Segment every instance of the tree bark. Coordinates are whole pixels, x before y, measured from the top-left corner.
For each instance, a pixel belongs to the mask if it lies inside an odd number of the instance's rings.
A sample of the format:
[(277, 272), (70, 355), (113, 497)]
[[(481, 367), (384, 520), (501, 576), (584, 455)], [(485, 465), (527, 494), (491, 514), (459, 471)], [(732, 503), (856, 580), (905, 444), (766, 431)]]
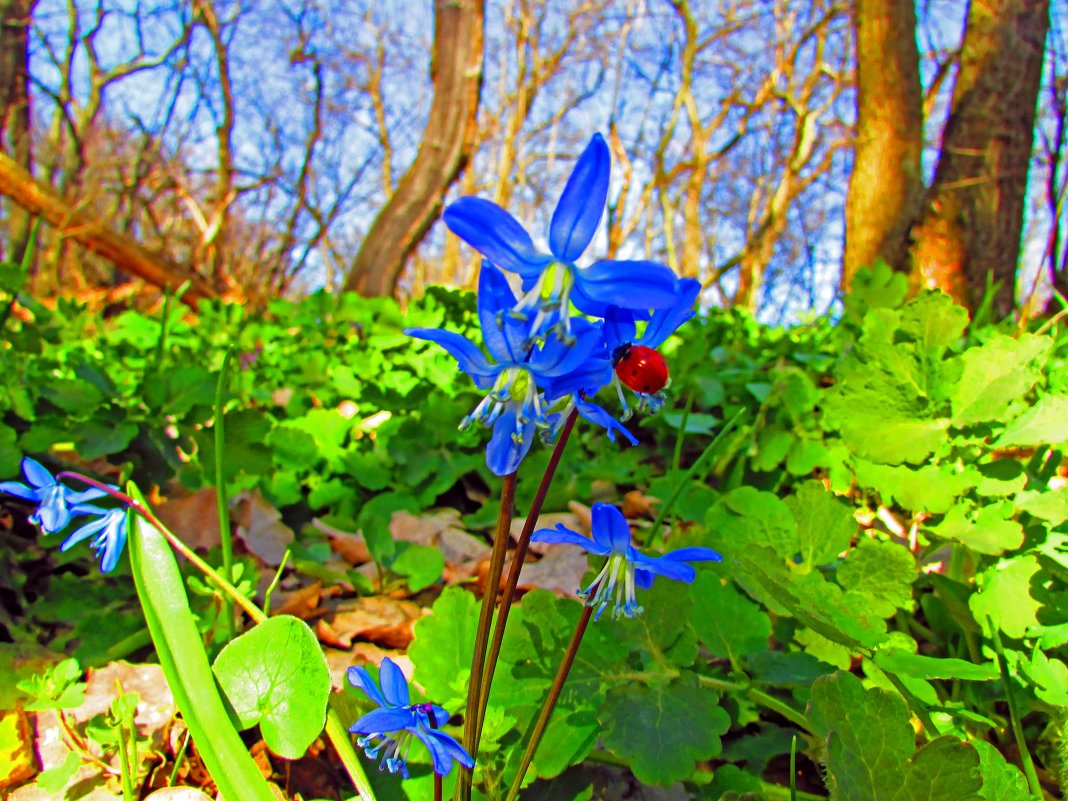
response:
[(927, 195), (922, 218), (913, 231), (913, 267), (928, 284), (941, 285), (961, 273), (966, 290), (968, 305), (974, 311), (981, 303), (989, 281), (1001, 282), (992, 300), (994, 314), (1004, 316), (1012, 312), (1029, 165), (1050, 9), (1049, 0), (971, 0), (960, 64), (934, 182)]
[(900, 272), (909, 269), (908, 232), (922, 206), (924, 190), (921, 171), (923, 140), (923, 104), (916, 33), (916, 15), (913, 2), (898, 0), (855, 0), (854, 21), (857, 73), (857, 119), (853, 169), (847, 199), (842, 285), (847, 291), (856, 273), (881, 259)]
[(435, 29), (432, 74), (434, 94), (427, 125), (416, 158), (391, 197), (375, 219), (347, 275), (344, 288), (370, 296), (387, 295), (393, 292), (407, 260), (440, 213), (445, 193), (470, 158), (475, 139), (475, 126), (482, 79), (484, 0), (435, 0)]
[(110, 261), (117, 267), (160, 287), (176, 289), (188, 280), (189, 286), (182, 299), (194, 305), (201, 299), (215, 297), (216, 293), (208, 283), (198, 276), (168, 261), (164, 256), (150, 251), (128, 237), (107, 228), (84, 212), (72, 207), (53, 190), (35, 181), (29, 173), (5, 154), (0, 153), (0, 194), (9, 198), (32, 215), (41, 217), (57, 229), (61, 235), (71, 238)]
[[(32, 170), (31, 131), (31, 115), (29, 85), (29, 32), (36, 0), (0, 0), (0, 99), (0, 147), (12, 156), (16, 163), (28, 171)], [(28, 242), (31, 223), (30, 214), (10, 201), (5, 210), (7, 218), (7, 248), (0, 242), (0, 256), (9, 261), (21, 262)]]

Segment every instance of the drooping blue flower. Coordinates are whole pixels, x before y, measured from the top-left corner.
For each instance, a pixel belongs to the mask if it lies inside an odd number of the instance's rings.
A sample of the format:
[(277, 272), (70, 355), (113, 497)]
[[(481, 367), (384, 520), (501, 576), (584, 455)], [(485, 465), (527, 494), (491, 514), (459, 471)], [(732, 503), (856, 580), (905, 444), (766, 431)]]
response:
[(559, 524), (553, 529), (540, 529), (533, 534), (532, 541), (551, 544), (558, 543), (574, 544), (595, 555), (607, 557), (605, 564), (592, 583), (580, 592), (587, 605), (595, 609), (595, 620), (599, 618), (610, 601), (614, 602), (612, 614), (615, 619), (621, 616), (634, 617), (643, 611), (636, 601), (635, 588), (649, 589), (657, 575), (690, 584), (695, 578), (695, 569), (687, 562), (708, 561), (721, 561), (722, 556), (712, 549), (699, 547), (681, 548), (659, 557), (648, 557), (632, 546), (630, 527), (623, 515), (616, 507), (609, 504), (595, 503), (592, 508), (592, 540)]
[(100, 562), (101, 573), (109, 573), (116, 567), (127, 539), (127, 510), (121, 507), (104, 510), (88, 504), (81, 504), (71, 508), (71, 515), (92, 514), (96, 518), (86, 523), (69, 535), (60, 546), (60, 551), (64, 552), (86, 539), (95, 536), (90, 544)]
[(29, 519), (32, 524), (39, 525), (45, 533), (53, 534), (63, 530), (70, 523), (73, 507), (86, 501), (100, 498), (107, 494), (103, 490), (92, 488), (77, 492), (57, 481), (47, 469), (31, 457), (23, 457), (20, 465), (29, 485), (10, 481), (0, 483), (0, 491), (38, 504), (38, 508)]
[(380, 668), (381, 688), (364, 667), (349, 667), (348, 681), (369, 696), (379, 707), (358, 719), (349, 729), (350, 733), (363, 735), (356, 741), (371, 759), (377, 758), (381, 751), (380, 768), (409, 779), (407, 763), (409, 749), (413, 738), (420, 740), (430, 750), (434, 772), (443, 777), (450, 772), (455, 761), (468, 768), (474, 767), (474, 759), (454, 738), (437, 728), (448, 721), (449, 715), (442, 707), (430, 703), (411, 705), (408, 685), (400, 668), (390, 658), (384, 658)]
[(484, 341), (492, 362), (475, 343), (457, 333), (443, 329), (407, 328), (406, 334), (437, 343), (458, 360), (459, 369), (471, 376), (478, 388), (490, 391), (461, 424), (462, 429), (477, 421), (494, 429), (486, 454), (488, 467), (498, 476), (514, 472), (530, 448), (536, 428), (548, 426), (542, 389), (576, 371), (583, 372), (589, 359), (604, 359), (604, 339), (599, 326), (580, 319), (575, 321), (569, 343), (555, 337), (532, 345), (529, 324), (515, 314), (516, 299), (503, 274), (488, 262), (484, 262), (480, 277), (478, 311)]
[(551, 219), (548, 239), (550, 254), (540, 252), (522, 226), (510, 214), (492, 202), (474, 197), (465, 197), (450, 205), (442, 216), (450, 229), (494, 264), (522, 277), (524, 294), (516, 310), (531, 318), (532, 333), (537, 336), (557, 324), (562, 339), (570, 336), (569, 303), (573, 303), (582, 313), (602, 318), (609, 307), (643, 310), (669, 307), (675, 302), (677, 277), (665, 264), (642, 260), (627, 261), (603, 260), (583, 268), (575, 264), (596, 233), (607, 197), (611, 161), (608, 147), (601, 135), (596, 133), (574, 167)]

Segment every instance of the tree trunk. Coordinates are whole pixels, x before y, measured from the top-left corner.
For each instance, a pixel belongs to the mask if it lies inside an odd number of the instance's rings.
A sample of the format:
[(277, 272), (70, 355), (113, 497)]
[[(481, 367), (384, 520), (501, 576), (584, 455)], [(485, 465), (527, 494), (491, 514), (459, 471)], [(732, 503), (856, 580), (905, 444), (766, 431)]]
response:
[(434, 52), (431, 65), (434, 94), (427, 125), (415, 160), (399, 183), (395, 192), (375, 219), (347, 275), (344, 288), (370, 296), (387, 295), (393, 292), (407, 260), (441, 212), (444, 195), (470, 157), (476, 134), (475, 125), (482, 78), (484, 0), (435, 0), (435, 25)]
[(980, 305), (990, 279), (1000, 284), (993, 299), (993, 312), (1001, 317), (1012, 312), (1029, 164), (1050, 8), (1049, 0), (971, 0), (960, 62), (934, 183), (929, 191), (922, 218), (913, 231), (913, 267), (928, 284), (942, 285), (962, 273), (968, 304), (973, 311)]
[(916, 35), (916, 16), (913, 2), (898, 0), (855, 0), (854, 21), (857, 72), (857, 118), (854, 163), (847, 200), (842, 286), (847, 291), (857, 272), (881, 259), (900, 272), (909, 269), (908, 232), (921, 209), (924, 190), (921, 172), (921, 156), (923, 144), (923, 106)]
[(5, 154), (0, 153), (0, 194), (9, 198), (32, 215), (38, 215), (57, 229), (61, 236), (75, 240), (110, 261), (117, 267), (160, 287), (176, 289), (188, 280), (189, 286), (182, 299), (192, 304), (201, 299), (215, 297), (217, 293), (202, 278), (170, 262), (163, 256), (150, 251), (128, 237), (106, 228), (103, 223), (69, 205), (53, 190), (35, 181), (29, 173)]
[[(29, 86), (29, 32), (36, 0), (0, 0), (0, 99), (0, 147), (28, 172), (32, 170), (31, 131), (31, 116)], [(31, 223), (30, 214), (16, 204), (8, 202), (6, 206), (8, 244), (6, 248), (0, 242), (0, 257), (17, 263), (21, 261), (27, 246)]]

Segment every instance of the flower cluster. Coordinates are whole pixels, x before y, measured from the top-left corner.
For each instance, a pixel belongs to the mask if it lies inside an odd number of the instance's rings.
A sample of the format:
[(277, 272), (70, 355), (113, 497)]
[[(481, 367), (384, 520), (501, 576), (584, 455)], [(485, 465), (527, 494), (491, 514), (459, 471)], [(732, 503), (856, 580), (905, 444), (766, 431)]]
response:
[(10, 481), (0, 483), (0, 493), (5, 493), (37, 504), (37, 508), (29, 520), (48, 534), (59, 533), (68, 527), (74, 517), (91, 516), (90, 520), (79, 527), (63, 541), (60, 550), (64, 551), (93, 536), (91, 546), (100, 560), (100, 570), (106, 574), (115, 568), (126, 542), (127, 513), (124, 508), (102, 509), (85, 502), (105, 497), (108, 493), (95, 487), (76, 492), (55, 479), (47, 469), (32, 458), (24, 457), (21, 464), (27, 484)]
[[(465, 197), (449, 206), (443, 217), (449, 228), (484, 256), (479, 282), (478, 313), (485, 350), (457, 333), (441, 329), (408, 329), (407, 334), (440, 344), (487, 395), (460, 426), (478, 422), (494, 430), (487, 451), (487, 466), (499, 476), (514, 472), (530, 448), (536, 431), (550, 441), (571, 410), (605, 429), (612, 440), (617, 431), (634, 443), (632, 435), (608, 412), (589, 400), (603, 387), (614, 385), (623, 403), (624, 419), (630, 416), (614, 366), (629, 345), (636, 344), (654, 349), (693, 314), (700, 283), (693, 280), (679, 280), (667, 266), (649, 261), (600, 260), (583, 268), (576, 263), (591, 241), (600, 222), (609, 189), (610, 155), (603, 137), (597, 133), (580, 156), (555, 209), (548, 234), (549, 253), (538, 250), (524, 228), (505, 210), (481, 198)], [(658, 388), (651, 392), (639, 391), (638, 410), (655, 411), (662, 402)], [(522, 291), (517, 297), (502, 270), (519, 275)], [(636, 337), (639, 322), (646, 324), (642, 337)]]
[(590, 585), (580, 592), (587, 605), (595, 609), (595, 620), (599, 618), (610, 602), (614, 602), (612, 614), (615, 619), (621, 616), (634, 617), (643, 611), (636, 601), (635, 587), (648, 590), (657, 575), (690, 584), (696, 576), (695, 569), (687, 562), (706, 561), (721, 561), (722, 556), (712, 549), (700, 547), (681, 548), (659, 557), (651, 557), (643, 554), (631, 545), (631, 534), (629, 525), (621, 512), (615, 506), (596, 502), (592, 508), (592, 540), (559, 524), (553, 529), (540, 529), (533, 534), (532, 541), (550, 544), (574, 544), (595, 555), (607, 557), (605, 564)]
[(454, 761), (468, 768), (473, 768), (474, 760), (455, 739), (437, 728), (448, 721), (449, 715), (442, 707), (432, 704), (411, 704), (408, 685), (400, 668), (390, 658), (384, 658), (380, 668), (381, 688), (364, 667), (349, 667), (348, 680), (355, 687), (361, 690), (379, 706), (356, 721), (349, 729), (350, 733), (361, 735), (356, 742), (372, 760), (381, 753), (380, 768), (409, 779), (407, 760), (412, 738), (419, 739), (428, 749), (432, 757), (434, 772), (443, 777), (450, 772)]

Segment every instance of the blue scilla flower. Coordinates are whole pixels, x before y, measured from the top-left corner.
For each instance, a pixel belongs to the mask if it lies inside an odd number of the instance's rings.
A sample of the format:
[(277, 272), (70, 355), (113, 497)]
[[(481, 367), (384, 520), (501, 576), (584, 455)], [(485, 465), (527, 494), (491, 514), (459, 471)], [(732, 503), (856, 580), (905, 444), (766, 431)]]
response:
[(465, 417), (460, 427), (464, 428), (477, 421), (494, 429), (486, 454), (487, 465), (497, 476), (513, 473), (529, 450), (536, 430), (548, 426), (542, 389), (574, 372), (586, 370), (586, 362), (592, 359), (604, 360), (604, 340), (600, 325), (579, 319), (572, 327), (572, 338), (568, 343), (556, 337), (531, 345), (530, 325), (515, 313), (516, 299), (503, 274), (491, 264), (484, 262), (481, 271), (478, 298), (478, 313), (484, 341), (492, 362), (475, 343), (457, 333), (443, 329), (407, 328), (406, 334), (437, 343), (456, 358), (460, 369), (471, 376), (478, 388), (489, 391), (472, 413)]
[(127, 510), (121, 507), (106, 510), (87, 504), (80, 504), (71, 508), (71, 515), (92, 515), (96, 518), (84, 524), (65, 539), (59, 550), (64, 552), (90, 537), (95, 537), (90, 544), (100, 561), (101, 573), (109, 573), (116, 567), (127, 539)]
[(497, 266), (522, 277), (524, 294), (515, 311), (531, 318), (531, 332), (537, 336), (555, 325), (562, 339), (570, 337), (570, 302), (587, 315), (601, 318), (609, 307), (644, 310), (668, 307), (675, 302), (677, 278), (667, 266), (656, 262), (603, 260), (581, 269), (575, 263), (595, 235), (607, 198), (611, 160), (608, 147), (600, 133), (595, 135), (579, 158), (554, 211), (549, 228), (549, 255), (538, 250), (524, 228), (507, 212), (490, 201), (467, 196), (448, 206), (443, 216), (448, 228)]
[(721, 561), (722, 556), (712, 549), (700, 547), (681, 548), (660, 557), (646, 556), (631, 545), (631, 534), (629, 525), (620, 511), (610, 504), (595, 503), (592, 508), (592, 540), (559, 524), (553, 529), (537, 530), (532, 537), (532, 541), (552, 544), (557, 543), (574, 544), (595, 555), (609, 557), (592, 583), (579, 593), (590, 607), (595, 609), (595, 619), (599, 619), (610, 601), (614, 601), (612, 614), (615, 619), (621, 616), (634, 617), (643, 611), (636, 601), (635, 588), (649, 589), (657, 576), (690, 583), (695, 579), (695, 569), (687, 562), (706, 561)]
[(0, 491), (37, 504), (38, 508), (29, 519), (32, 524), (39, 525), (45, 533), (53, 534), (63, 530), (70, 523), (73, 507), (84, 502), (102, 497), (108, 493), (96, 488), (91, 488), (77, 492), (57, 481), (45, 467), (30, 457), (23, 457), (21, 464), (22, 470), (29, 484), (8, 481), (0, 483)]
[(381, 688), (364, 667), (349, 667), (348, 681), (380, 706), (358, 719), (349, 729), (350, 733), (361, 735), (356, 742), (372, 760), (382, 753), (380, 768), (409, 779), (406, 762), (413, 737), (422, 741), (432, 755), (434, 772), (443, 777), (450, 772), (454, 761), (468, 768), (474, 767), (474, 759), (455, 739), (437, 728), (447, 722), (449, 715), (442, 707), (430, 703), (411, 705), (408, 685), (400, 668), (388, 657), (381, 662), (380, 674)]

